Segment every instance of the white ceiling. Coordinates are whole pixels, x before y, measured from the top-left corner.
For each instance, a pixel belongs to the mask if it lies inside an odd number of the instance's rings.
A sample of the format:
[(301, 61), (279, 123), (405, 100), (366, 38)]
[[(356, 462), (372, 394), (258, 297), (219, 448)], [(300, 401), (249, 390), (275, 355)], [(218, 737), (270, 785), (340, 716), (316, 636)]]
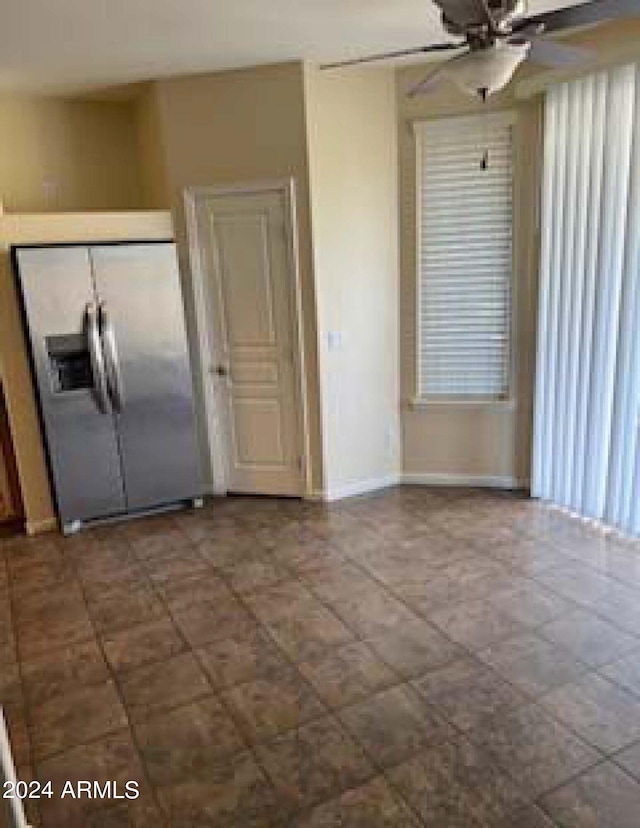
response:
[[(443, 40), (438, 9), (428, 0), (8, 0), (3, 5), (0, 27), (0, 88), (36, 91), (80, 91), (171, 75), (232, 68), (297, 59), (323, 62)], [(527, 0), (531, 12), (572, 4), (581, 0)]]

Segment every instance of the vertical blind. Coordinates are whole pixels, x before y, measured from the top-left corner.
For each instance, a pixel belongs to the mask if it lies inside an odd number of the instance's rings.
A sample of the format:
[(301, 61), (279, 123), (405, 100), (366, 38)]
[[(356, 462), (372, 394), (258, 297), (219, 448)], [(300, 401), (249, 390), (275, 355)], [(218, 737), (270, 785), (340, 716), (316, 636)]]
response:
[(513, 169), (512, 154), (512, 115), (504, 113), (422, 122), (416, 126), (419, 260), (418, 296), (417, 391), (420, 398), (503, 398), (509, 393), (511, 305)]
[(640, 532), (640, 71), (632, 65), (553, 87), (546, 96), (541, 258), (532, 494), (635, 535)]

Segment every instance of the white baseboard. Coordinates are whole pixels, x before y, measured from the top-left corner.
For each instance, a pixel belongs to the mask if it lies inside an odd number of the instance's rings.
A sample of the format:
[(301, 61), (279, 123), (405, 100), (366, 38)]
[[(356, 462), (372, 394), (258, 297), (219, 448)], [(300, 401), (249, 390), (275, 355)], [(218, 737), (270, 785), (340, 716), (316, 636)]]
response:
[(522, 480), (508, 476), (465, 475), (455, 474), (425, 473), (402, 473), (353, 483), (327, 490), (312, 490), (307, 497), (309, 501), (332, 502), (370, 493), (394, 486), (401, 485), (416, 485), (440, 487), (457, 487), (498, 489), (503, 490), (528, 489), (530, 480)]
[(529, 487), (529, 480), (520, 480), (514, 477), (506, 476), (469, 475), (453, 474), (429, 473), (403, 473), (401, 482), (408, 485), (415, 485), (453, 487), (489, 488), (500, 489), (524, 489)]
[(358, 481), (326, 490), (314, 490), (308, 497), (309, 500), (331, 502), (371, 493), (398, 485), (402, 482), (402, 476), (399, 474), (393, 474), (384, 477)]
[(58, 530), (58, 521), (55, 517), (38, 520), (27, 520), (25, 525), (26, 535), (33, 536)]

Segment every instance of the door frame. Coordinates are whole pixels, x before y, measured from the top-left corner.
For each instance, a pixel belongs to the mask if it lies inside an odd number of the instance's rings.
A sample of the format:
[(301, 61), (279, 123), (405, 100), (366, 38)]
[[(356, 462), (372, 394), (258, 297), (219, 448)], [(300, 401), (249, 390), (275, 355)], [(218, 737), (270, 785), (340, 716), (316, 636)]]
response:
[(289, 292), (293, 331), (293, 361), (295, 380), (294, 385), (299, 437), (298, 454), (301, 460), (299, 497), (308, 497), (311, 492), (311, 487), (308, 418), (302, 301), (298, 245), (295, 182), (293, 178), (277, 178), (238, 183), (222, 186), (197, 185), (185, 188), (183, 194), (192, 289), (199, 356), (198, 365), (203, 392), (209, 458), (213, 493), (217, 495), (226, 495), (229, 489), (228, 452), (224, 429), (217, 426), (223, 421), (223, 403), (216, 385), (211, 357), (215, 335), (215, 324), (211, 316), (207, 291), (207, 267), (198, 231), (198, 209), (200, 202), (208, 198), (276, 193), (282, 196), (284, 201), (284, 223), (289, 275)]

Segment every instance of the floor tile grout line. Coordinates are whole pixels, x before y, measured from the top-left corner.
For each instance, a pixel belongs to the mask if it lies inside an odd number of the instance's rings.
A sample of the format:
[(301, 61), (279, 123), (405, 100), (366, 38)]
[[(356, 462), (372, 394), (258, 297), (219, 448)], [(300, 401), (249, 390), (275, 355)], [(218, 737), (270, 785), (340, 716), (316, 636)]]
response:
[[(283, 730), (262, 739), (249, 740), (249, 746), (258, 766), (278, 794), (277, 789), (269, 771), (264, 765), (257, 749), (261, 745), (279, 737), (294, 733), (301, 728), (310, 725), (323, 719), (330, 718), (347, 737), (362, 750), (369, 761), (373, 771), (373, 775), (363, 782), (337, 791), (329, 799), (318, 801), (312, 805), (293, 812), (290, 816), (298, 818), (352, 790), (356, 790), (364, 784), (377, 776), (380, 772), (361, 743), (343, 724), (336, 709), (327, 705), (306, 677), (300, 672), (297, 664), (280, 645), (269, 628), (253, 611), (252, 607), (245, 604), (241, 595), (234, 593), (247, 611), (251, 614), (259, 628), (267, 635), (284, 659), (294, 671), (296, 675), (311, 691), (323, 707), (323, 711), (316, 716), (302, 721), (294, 727)], [(295, 576), (290, 580), (295, 580), (308, 590), (307, 585)], [(233, 711), (229, 707), (229, 711), (233, 718)], [(252, 680), (234, 685), (239, 686)]]
[[(84, 585), (82, 582), (80, 587), (93, 631), (96, 642), (109, 674), (116, 690), (118, 696), (118, 700), (123, 710), (128, 723), (127, 730), (132, 742), (139, 763), (143, 773), (154, 803), (159, 813), (164, 816), (164, 811), (161, 807), (157, 797), (156, 791), (149, 776), (147, 767), (142, 755), (128, 708), (123, 697), (120, 684), (108, 658), (104, 649), (104, 646), (94, 622), (94, 620), (90, 612), (85, 590)], [(125, 540), (125, 545), (129, 546), (128, 541)]]
[(534, 701), (549, 693), (576, 682), (590, 674), (597, 674), (602, 678), (616, 685), (628, 694), (637, 697), (640, 702), (640, 694), (634, 692), (622, 684), (602, 673), (602, 670), (624, 659), (636, 654), (640, 654), (640, 640), (637, 648), (620, 653), (610, 660), (596, 666), (586, 662), (565, 645), (546, 637), (540, 632), (540, 628), (533, 628), (523, 633), (519, 633), (502, 638), (476, 653), (470, 650), (472, 657), (489, 667), (506, 681), (509, 681), (508, 677), (502, 674), (500, 670), (481, 658), (481, 653), (488, 649), (498, 647), (522, 636), (530, 636), (538, 638), (541, 642), (551, 645), (559, 650), (584, 670), (581, 675), (553, 686), (534, 696), (528, 691), (514, 685), (520, 692), (529, 697)]
[[(250, 751), (257, 765), (264, 775), (264, 771), (258, 763), (257, 758), (243, 728), (221, 693), (213, 684), (197, 652), (198, 648), (194, 647), (184, 634), (173, 613), (173, 608), (162, 593), (152, 583), (152, 588), (164, 607), (177, 633), (185, 646), (185, 652), (191, 653), (211, 690), (211, 696), (216, 699), (233, 723), (244, 746), (242, 753), (246, 750)], [(195, 548), (199, 555), (212, 570), (211, 565), (197, 548), (197, 544), (193, 543), (189, 540), (189, 544)], [(173, 709), (179, 709), (186, 705), (180, 704)], [(141, 754), (141, 759), (146, 769), (146, 764)], [(151, 782), (156, 791), (155, 784)]]
[[(453, 645), (460, 646), (454, 640), (449, 638), (446, 633), (442, 631), (421, 615), (415, 612), (403, 599), (398, 597), (385, 583), (372, 574), (358, 561), (345, 556), (346, 560), (354, 564), (364, 575), (372, 580), (386, 592), (392, 599), (396, 600), (401, 604), (421, 621), (441, 634), (447, 641)], [(342, 621), (343, 624), (353, 633), (357, 640), (361, 641), (369, 646), (368, 642), (370, 642), (375, 636), (361, 634), (359, 630), (356, 629), (329, 604), (319, 596), (313, 592), (313, 588), (302, 579), (303, 584), (316, 598), (321, 603)], [(385, 662), (391, 669), (396, 670), (391, 665)], [(387, 634), (382, 631), (381, 635)], [(374, 650), (379, 657), (379, 654)]]
[(624, 753), (631, 748), (640, 745), (640, 741), (636, 741), (625, 747), (608, 757), (607, 761), (612, 762), (617, 768), (621, 770), (637, 783), (640, 784), (640, 773), (637, 774), (628, 769), (625, 765), (621, 763), (617, 757)]
[[(357, 790), (381, 775), (369, 758), (362, 747), (343, 726), (339, 719), (334, 716), (330, 716), (333, 722), (354, 744), (362, 753), (370, 768), (370, 773), (360, 781), (336, 788), (329, 796), (293, 809), (287, 813), (287, 817), (299, 819), (311, 813), (317, 808), (338, 798), (351, 791)], [(275, 780), (260, 758), (256, 762), (278, 794), (278, 790)], [(283, 736), (291, 735), (301, 728), (297, 727), (273, 737), (273, 739)], [(314, 719), (313, 721), (304, 723), (300, 727), (312, 724), (322, 719)], [(259, 747), (262, 743), (258, 742), (255, 746)]]
[[(291, 580), (297, 582), (327, 610), (345, 626), (353, 636), (355, 642), (364, 644), (381, 661), (391, 670), (398, 679), (398, 684), (407, 683), (417, 679), (406, 676), (382, 657), (372, 645), (373, 636), (363, 634), (346, 619), (339, 614), (334, 607), (315, 592), (312, 586), (297, 572), (291, 571)], [(460, 646), (432, 624), (411, 610), (404, 602), (399, 601), (415, 615), (417, 620), (422, 622), (439, 633), (453, 646)], [(368, 577), (375, 581), (387, 593), (393, 598), (395, 598), (386, 585), (371, 577), (367, 571), (354, 561), (352, 562)], [(343, 645), (338, 645), (334, 648), (329, 646), (326, 650), (338, 649)], [(393, 634), (389, 631), (380, 633), (380, 635)], [(346, 561), (350, 561), (349, 557), (344, 556)]]
[[(575, 737), (600, 754), (604, 760), (608, 760), (613, 755), (636, 743), (639, 739), (635, 739), (627, 745), (623, 745), (622, 747), (618, 747), (611, 751), (606, 750), (590, 741), (585, 735), (581, 733), (570, 723), (562, 719), (553, 711), (545, 707), (542, 703), (536, 702), (537, 705), (545, 714), (558, 723)], [(572, 682), (557, 689), (572, 686)]]
[(47, 753), (37, 758), (37, 765), (54, 760), (73, 750), (92, 746), (101, 740), (110, 737), (128, 730), (128, 725), (122, 725), (104, 732), (87, 740), (80, 741), (56, 750), (50, 753)]
[[(527, 626), (523, 634), (534, 634), (539, 636), (544, 640), (558, 647), (566, 652), (572, 659), (585, 666), (588, 671), (599, 670), (618, 660), (619, 656), (604, 664), (596, 666), (588, 664), (578, 657), (573, 651), (561, 644), (553, 641), (545, 637), (539, 630), (548, 622), (542, 622), (541, 624), (533, 626)], [(380, 583), (391, 595), (402, 603), (411, 611), (447, 638), (446, 632), (433, 623), (428, 616), (415, 611), (402, 597), (396, 593), (387, 585), (382, 582)], [(616, 625), (594, 612), (592, 613), (606, 623), (638, 640), (638, 649), (640, 649), (640, 637)], [(568, 599), (560, 593), (556, 592), (545, 584), (541, 584), (544, 588), (555, 594), (560, 598), (574, 604), (576, 608), (587, 612), (584, 607), (574, 601), (570, 598)], [(463, 647), (475, 658), (477, 658), (475, 651), (469, 649), (459, 642), (451, 639), (452, 643)], [(361, 567), (369, 577), (373, 577), (365, 567)], [(526, 580), (531, 580), (537, 585), (540, 583), (533, 578), (526, 578)], [(505, 640), (515, 637), (519, 634), (512, 636), (506, 636)], [(487, 602), (491, 604), (491, 598), (486, 598)], [(629, 650), (627, 654), (635, 651)], [(488, 646), (496, 646), (492, 644)], [(484, 600), (480, 598), (477, 600)], [(357, 561), (354, 562), (358, 565)]]
[[(255, 764), (272, 789), (277, 799), (278, 792), (270, 776), (263, 765), (256, 749), (257, 745), (248, 736), (243, 724), (236, 715), (236, 711), (228, 703), (221, 689), (215, 687), (199, 655), (198, 650), (205, 646), (195, 647), (186, 639), (173, 614), (172, 609), (161, 594), (160, 598), (164, 603), (170, 617), (179, 634), (189, 648), (212, 690), (213, 695), (217, 700), (232, 722), (244, 744), (243, 752), (248, 751), (251, 755)], [(244, 609), (248, 610), (242, 601), (240, 602)], [(274, 643), (279, 651), (281, 650), (274, 640)], [(214, 569), (209, 561), (205, 562)]]
[[(399, 763), (383, 770), (382, 774), (385, 780), (394, 793), (401, 799), (418, 818), (421, 825), (425, 825), (420, 813), (408, 800), (389, 774), (400, 767), (418, 759), (423, 753), (431, 749), (436, 749), (447, 743), (444, 742), (431, 748), (427, 747), (422, 749), (418, 752)], [(529, 798), (525, 794), (515, 782), (515, 787), (522, 796), (525, 803), (532, 806), (537, 806), (537, 803)], [(449, 739), (448, 742), (453, 743), (462, 739), (469, 741), (465, 734), (458, 734), (455, 739)], [(496, 763), (491, 760), (501, 774), (508, 776), (502, 770)], [(483, 828), (479, 823), (475, 828)], [(513, 778), (509, 777), (510, 781), (514, 782)], [(465, 828), (472, 828), (472, 826), (465, 826)], [(553, 821), (554, 827), (556, 826), (555, 820)]]
[[(533, 702), (530, 706), (535, 707), (543, 716), (560, 725), (581, 744), (588, 748), (596, 755), (593, 762), (589, 761), (587, 765), (579, 771), (569, 777), (546, 791), (533, 797), (527, 795), (527, 799), (534, 803), (538, 803), (539, 799), (547, 795), (550, 791), (559, 789), (568, 784), (574, 779), (589, 771), (603, 763), (609, 761), (610, 757), (600, 749), (590, 743), (562, 721), (557, 719), (544, 708)], [(501, 764), (493, 757), (494, 763), (505, 773), (517, 782), (511, 775), (510, 771), (503, 768)], [(476, 744), (473, 738), (474, 729), (472, 728), (464, 734), (470, 741)], [(517, 712), (519, 708), (508, 712), (507, 715)], [(488, 754), (492, 756), (492, 749), (486, 748)]]
[[(524, 707), (534, 706), (546, 716), (554, 721), (574, 736), (579, 742), (583, 743), (588, 747), (596, 751), (603, 759), (607, 759), (607, 754), (599, 747), (592, 743), (570, 725), (556, 715), (541, 704), (540, 701), (548, 692), (565, 687), (570, 686), (576, 682), (568, 682), (559, 686), (536, 697), (523, 693), (513, 682), (503, 676), (492, 667), (480, 661), (479, 663), (483, 665), (489, 671), (520, 694), (524, 696), (524, 701), (520, 704), (510, 710), (510, 712), (514, 712)], [(463, 732), (463, 735), (471, 733), (474, 728), (470, 728)], [(475, 661), (479, 660), (475, 657), (473, 657)]]
[[(400, 594), (393, 590), (393, 587), (386, 583), (375, 574), (377, 573), (371, 571), (358, 560), (345, 555), (346, 559), (352, 563), (362, 571), (369, 578), (373, 580), (387, 592), (393, 598), (402, 604), (412, 613), (435, 629), (447, 638), (454, 644), (458, 644), (458, 646), (464, 646), (452, 639), (449, 639), (446, 632), (442, 630), (434, 624), (426, 614), (417, 611)], [(534, 631), (544, 624), (526, 628)], [(479, 595), (478, 600), (484, 600)], [(531, 580), (528, 577), (522, 579)], [(490, 598), (486, 600), (490, 603)], [(558, 596), (561, 598), (564, 596)]]
[[(513, 709), (533, 705), (544, 714), (559, 724), (581, 742), (594, 750), (605, 760), (610, 756), (599, 747), (593, 744), (581, 734), (542, 705), (539, 700), (549, 692), (575, 683), (575, 681), (570, 681), (556, 687), (536, 697), (524, 692), (515, 684), (490, 665), (479, 659), (476, 653), (468, 649), (460, 644), (465, 651), (465, 658), (470, 660), (482, 666), (489, 672), (508, 685), (524, 698), (522, 702)], [(452, 726), (465, 737), (472, 729), (462, 731), (444, 714), (440, 713)], [(409, 682), (413, 685), (421, 678), (436, 670), (426, 672)], [(585, 675), (597, 673), (592, 667), (586, 670)], [(446, 664), (442, 667), (436, 669), (446, 669)]]
[[(110, 736), (122, 729), (121, 727), (110, 731), (94, 739), (87, 742), (83, 742), (72, 745), (44, 756), (37, 756), (33, 746), (33, 737), (32, 706), (28, 701), (26, 693), (23, 688), (26, 724), (29, 733), (30, 751), (31, 762), (33, 767), (34, 779), (39, 775), (39, 766), (44, 762), (53, 759), (74, 748), (88, 745), (106, 736)], [(96, 645), (99, 647), (108, 671), (109, 665), (101, 648), (91, 615), (88, 607), (84, 590), (84, 586), (77, 570), (74, 560), (69, 562), (81, 596), (83, 600), (83, 605), (93, 632)], [(20, 669), (22, 670), (23, 663), (29, 659), (20, 658)], [(56, 545), (61, 544), (61, 540), (57, 538)], [(120, 704), (122, 704), (119, 692), (118, 693), (118, 699)], [(61, 549), (61, 554), (66, 561), (66, 557)], [(126, 716), (126, 708), (122, 707)], [(113, 686), (117, 689), (115, 682)], [(92, 639), (86, 639), (87, 642)]]
[(589, 664), (567, 645), (561, 642), (556, 641), (544, 634), (540, 628), (536, 628), (535, 634), (545, 642), (555, 646), (583, 666), (589, 671), (597, 672), (611, 665), (640, 651), (640, 640), (634, 636), (631, 636), (636, 639), (635, 645), (629, 649), (622, 650), (608, 660), (597, 664)]
[(637, 657), (640, 661), (640, 649), (634, 650), (624, 654), (611, 661), (592, 669), (602, 678), (615, 685), (621, 690), (630, 695), (640, 702), (640, 687), (636, 689), (627, 685), (621, 680), (616, 677), (610, 676), (603, 672), (606, 669), (612, 667), (622, 661), (626, 661), (627, 659)]
[[(246, 604), (242, 597), (234, 592), (243, 607), (249, 612), (256, 622), (259, 628), (263, 630), (290, 666), (294, 669), (295, 673), (311, 691), (322, 706), (324, 712), (313, 718), (300, 723), (300, 725), (275, 735), (282, 735), (293, 732), (304, 726), (320, 720), (329, 716), (338, 726), (343, 733), (360, 748), (368, 759), (374, 771), (381, 772), (377, 764), (372, 759), (364, 745), (347, 729), (336, 711), (330, 707), (320, 698), (312, 684), (300, 672), (296, 663), (282, 648), (267, 625), (256, 615), (251, 606)], [(250, 746), (257, 765), (275, 788), (275, 786), (267, 768), (263, 765), (259, 752), (255, 749), (261, 744), (261, 740), (257, 740)], [(326, 802), (336, 798), (334, 795), (331, 799), (316, 803), (309, 809), (309, 813), (313, 810)], [(296, 581), (308, 590), (308, 586), (297, 575), (290, 580)], [(349, 790), (357, 789), (361, 784), (341, 791), (339, 795), (343, 795)], [(420, 825), (424, 824), (420, 818)], [(400, 798), (409, 807), (405, 800)], [(318, 600), (317, 596), (313, 596)]]
[[(613, 763), (609, 757), (601, 757), (598, 761), (581, 770), (559, 784), (539, 795), (535, 800), (535, 804), (551, 818), (551, 815), (544, 806), (544, 800), (552, 796), (557, 792), (561, 790), (565, 787), (572, 784), (584, 776), (589, 774), (598, 768)], [(634, 777), (622, 768), (618, 768), (621, 770), (635, 782), (637, 782)]]
[[(445, 631), (435, 625), (421, 614), (416, 612), (400, 598), (397, 599), (414, 614), (417, 618), (444, 637), (449, 643), (461, 649), (461, 656), (483, 666), (490, 672), (511, 686), (519, 693), (526, 697), (531, 702), (537, 701), (519, 688), (498, 672), (495, 668), (478, 658), (478, 653), (465, 645), (450, 638)], [(414, 683), (429, 672), (433, 671), (428, 670), (416, 677), (410, 678), (402, 678), (401, 681)], [(354, 631), (357, 639), (370, 646), (369, 642), (372, 637), (360, 637), (359, 631)], [(382, 581), (381, 586), (395, 598), (397, 597)], [(446, 664), (434, 669), (446, 669)], [(505, 636), (504, 641), (508, 640), (514, 636)], [(391, 669), (397, 672), (388, 662), (385, 662)], [(365, 568), (361, 567), (369, 577), (371, 577)], [(345, 620), (341, 619), (346, 626), (349, 626)], [(374, 649), (377, 656), (384, 660)], [(528, 630), (529, 634), (536, 630)]]
[[(598, 760), (593, 764), (596, 766), (609, 759), (608, 755), (599, 748), (591, 743), (564, 722), (556, 717), (533, 698), (525, 697), (522, 702), (509, 712), (515, 712), (521, 708), (531, 706), (536, 708), (545, 716), (558, 723), (581, 743), (595, 751), (598, 755)], [(442, 718), (454, 729), (455, 739), (463, 739), (473, 742), (471, 737), (475, 727), (465, 729), (461, 728), (447, 716), (446, 712), (442, 712), (436, 707), (425, 700), (425, 704)], [(476, 662), (520, 693), (519, 689), (489, 666), (478, 660), (472, 653), (472, 660)], [(536, 801), (522, 791), (523, 795), (527, 801), (535, 804)], [(424, 746), (414, 754), (414, 758), (429, 748)], [(397, 764), (404, 764), (405, 761), (409, 761), (410, 757)], [(496, 762), (492, 760), (503, 773), (502, 769)], [(420, 679), (416, 679), (409, 683), (413, 684)], [(446, 741), (453, 741), (453, 737)], [(381, 768), (382, 772), (385, 773), (385, 769)], [(425, 676), (431, 671), (426, 671)], [(567, 783), (563, 782), (559, 787)]]
[[(625, 633), (640, 640), (640, 632), (635, 632), (617, 623), (608, 616), (602, 614), (597, 607), (587, 602), (580, 602), (575, 597), (565, 595), (555, 587), (537, 579), (544, 573), (537, 573), (529, 577), (536, 583), (566, 601), (573, 602), (577, 610), (592, 614), (604, 622)], [(639, 611), (638, 622), (638, 627), (640, 630), (640, 613)], [(611, 580), (610, 576), (602, 575), (600, 576)], [(584, 566), (580, 561), (576, 561), (579, 565)], [(640, 602), (640, 590), (636, 590), (639, 592), (638, 598)]]

